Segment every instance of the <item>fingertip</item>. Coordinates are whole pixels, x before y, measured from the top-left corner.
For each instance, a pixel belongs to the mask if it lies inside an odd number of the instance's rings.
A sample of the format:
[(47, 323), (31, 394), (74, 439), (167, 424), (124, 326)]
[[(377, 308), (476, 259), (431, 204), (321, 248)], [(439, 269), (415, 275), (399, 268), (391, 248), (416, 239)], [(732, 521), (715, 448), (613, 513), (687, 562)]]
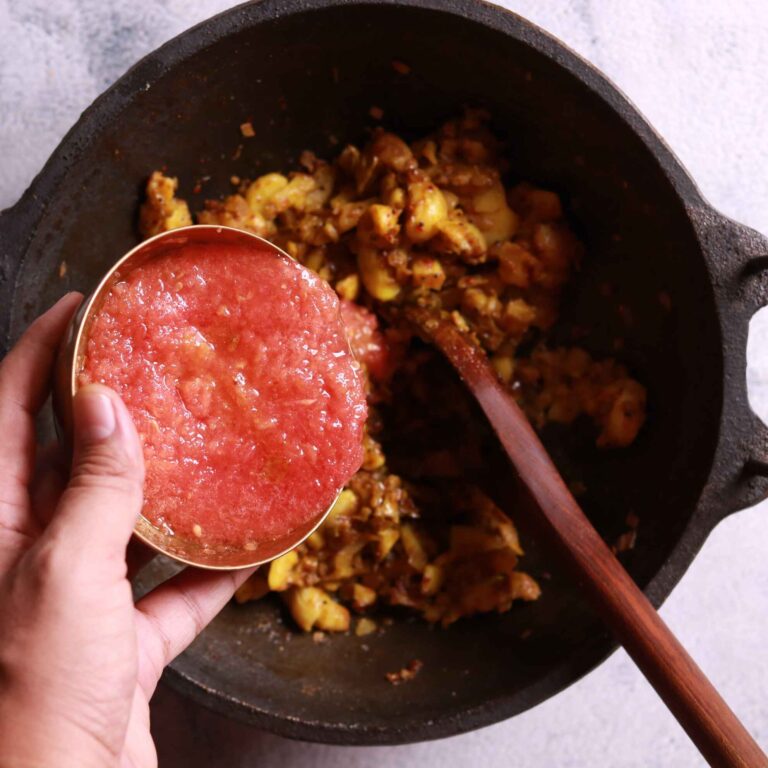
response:
[(88, 383), (79, 387), (75, 395), (75, 400), (99, 396), (107, 399), (111, 404), (116, 401), (122, 402), (118, 394), (112, 388), (100, 383)]
[(73, 401), (73, 414), (76, 438), (79, 442), (92, 443), (99, 443), (109, 438), (115, 431), (117, 424), (115, 409), (107, 388), (99, 385), (87, 385), (79, 390), (76, 394)]
[(83, 294), (77, 291), (69, 291), (57, 300), (41, 317), (63, 314), (70, 316), (74, 313), (75, 309), (81, 304), (84, 298)]
[(143, 504), (144, 466), (140, 442), (124, 404), (116, 392), (101, 384), (88, 384), (79, 388), (73, 399), (74, 451), (70, 478), (53, 515), (49, 535), (63, 537), (92, 548), (91, 553), (112, 561), (116, 555), (124, 560), (126, 547)]
[(94, 444), (109, 439), (114, 435), (128, 452), (134, 463), (143, 469), (143, 453), (136, 428), (125, 404), (117, 392), (103, 384), (91, 383), (78, 388), (73, 401), (73, 411), (76, 441)]
[(60, 298), (55, 302), (54, 307), (60, 304), (69, 303), (73, 303), (76, 299), (79, 303), (83, 300), (84, 296), (81, 292), (77, 291), (68, 291)]
[(144, 467), (144, 458), (142, 446), (139, 436), (132, 418), (125, 404), (118, 394), (112, 390), (109, 390), (116, 416), (117, 422), (117, 431), (121, 436), (125, 445), (129, 448), (136, 464), (141, 467), (142, 472)]

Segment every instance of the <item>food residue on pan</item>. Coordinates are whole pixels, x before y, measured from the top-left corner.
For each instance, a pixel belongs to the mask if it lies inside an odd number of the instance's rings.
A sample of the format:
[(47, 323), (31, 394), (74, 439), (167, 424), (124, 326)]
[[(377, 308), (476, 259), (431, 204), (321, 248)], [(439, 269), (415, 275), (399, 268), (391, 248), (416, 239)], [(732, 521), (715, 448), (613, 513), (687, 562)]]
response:
[(625, 552), (634, 549), (636, 543), (639, 525), (639, 520), (638, 516), (631, 512), (626, 515), (625, 523), (627, 526), (627, 530), (621, 534), (611, 548), (614, 554)]
[(423, 667), (423, 662), (418, 659), (412, 659), (408, 665), (395, 672), (389, 672), (385, 674), (387, 681), (393, 685), (396, 685), (413, 680), (421, 670)]
[(365, 636), (371, 634), (377, 630), (378, 626), (375, 621), (368, 617), (364, 616), (359, 619), (355, 628), (355, 632), (356, 636)]
[(406, 75), (411, 73), (411, 67), (407, 64), (399, 60), (392, 60), (391, 65), (396, 72), (401, 75)]

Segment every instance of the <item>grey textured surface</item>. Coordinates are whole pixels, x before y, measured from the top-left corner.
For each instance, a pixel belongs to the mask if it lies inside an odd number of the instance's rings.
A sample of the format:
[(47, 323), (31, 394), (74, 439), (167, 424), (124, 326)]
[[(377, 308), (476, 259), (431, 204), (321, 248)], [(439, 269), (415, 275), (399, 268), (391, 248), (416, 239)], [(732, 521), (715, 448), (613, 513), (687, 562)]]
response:
[[(606, 72), (646, 114), (691, 171), (707, 197), (726, 214), (768, 233), (768, 87), (764, 81), (768, 65), (768, 6), (761, 0), (613, 0), (510, 0), (504, 4), (548, 29)], [(438, 742), (394, 748), (342, 748), (292, 743), (228, 722), (161, 690), (156, 699), (153, 715), (163, 766), (222, 767), (290, 765), (347, 768), (372, 765), (462, 766), (479, 763), (489, 766), (692, 766), (702, 764), (691, 744), (622, 651), (594, 673), (548, 703), (511, 721), (467, 735)], [(0, 207), (13, 204), (79, 113), (106, 87), (143, 54), (189, 26), (232, 4), (221, 0), (99, 0), (0, 0)], [(764, 638), (768, 631), (768, 505), (764, 504), (730, 518), (716, 530), (661, 612), (763, 746), (768, 748), (768, 655)], [(750, 393), (755, 409), (768, 418), (768, 311), (754, 320), (750, 342)]]

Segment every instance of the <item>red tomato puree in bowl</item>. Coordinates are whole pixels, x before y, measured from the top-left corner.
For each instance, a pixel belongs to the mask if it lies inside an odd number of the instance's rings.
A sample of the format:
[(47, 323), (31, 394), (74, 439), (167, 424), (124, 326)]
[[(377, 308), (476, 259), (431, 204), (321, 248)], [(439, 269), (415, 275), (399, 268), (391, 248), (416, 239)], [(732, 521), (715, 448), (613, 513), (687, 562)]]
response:
[(384, 335), (379, 328), (376, 315), (356, 303), (346, 300), (341, 300), (341, 314), (351, 348), (357, 360), (364, 365), (369, 375), (373, 378), (380, 381), (386, 380), (391, 375), (393, 368), (392, 352)]
[(125, 401), (142, 440), (146, 467), (144, 515), (156, 526), (179, 537), (200, 539), (203, 544), (255, 549), (257, 543), (281, 537), (310, 522), (329, 507), (341, 487), (361, 465), (366, 403), (358, 367), (350, 352), (335, 292), (313, 272), (255, 242), (253, 246), (230, 244), (194, 244), (157, 256), (121, 276), (107, 293), (89, 329), (78, 383), (99, 382), (115, 389)]

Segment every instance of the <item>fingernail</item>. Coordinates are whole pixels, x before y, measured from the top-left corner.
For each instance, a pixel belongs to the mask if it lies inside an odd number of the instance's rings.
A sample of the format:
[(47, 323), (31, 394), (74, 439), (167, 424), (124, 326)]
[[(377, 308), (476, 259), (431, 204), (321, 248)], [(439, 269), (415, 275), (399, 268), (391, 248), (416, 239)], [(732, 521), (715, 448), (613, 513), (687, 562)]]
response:
[(115, 432), (116, 421), (114, 408), (110, 399), (107, 395), (85, 388), (76, 394), (74, 405), (75, 427), (76, 434), (79, 438), (88, 442), (98, 442), (106, 439)]

